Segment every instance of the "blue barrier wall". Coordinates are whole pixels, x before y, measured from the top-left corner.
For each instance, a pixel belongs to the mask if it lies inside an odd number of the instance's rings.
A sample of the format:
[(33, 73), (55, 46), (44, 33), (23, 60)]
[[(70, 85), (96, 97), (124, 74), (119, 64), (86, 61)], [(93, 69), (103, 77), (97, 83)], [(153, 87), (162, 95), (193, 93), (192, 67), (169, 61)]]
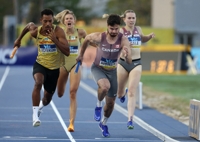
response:
[(33, 65), (35, 62), (37, 54), (37, 47), (33, 46), (28, 47), (24, 48), (24, 47), (18, 49), (14, 57), (11, 60), (10, 56), (12, 52), (13, 48), (11, 47), (4, 47), (0, 46), (0, 65), (8, 65), (12, 66), (13, 65)]

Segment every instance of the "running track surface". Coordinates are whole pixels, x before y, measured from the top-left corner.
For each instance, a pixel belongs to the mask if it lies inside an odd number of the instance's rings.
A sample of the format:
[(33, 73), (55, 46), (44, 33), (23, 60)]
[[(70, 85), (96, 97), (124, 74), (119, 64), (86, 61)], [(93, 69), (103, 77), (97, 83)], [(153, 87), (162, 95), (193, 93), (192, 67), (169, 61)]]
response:
[[(92, 80), (88, 79), (81, 80), (80, 86), (78, 91), (77, 98), (78, 105), (75, 123), (75, 132), (70, 133), (66, 130), (69, 123), (69, 84), (67, 84), (66, 92), (62, 98), (58, 98), (56, 93), (54, 94), (52, 102), (48, 106), (44, 107), (43, 112), (40, 117), (41, 123), (40, 127), (32, 127), (32, 102), (31, 95), (34, 83), (32, 76), (32, 66), (0, 66), (0, 142), (10, 141), (12, 142), (17, 141), (30, 142), (34, 141), (41, 142), (59, 142), (63, 141), (68, 142), (160, 142), (164, 141), (171, 142), (192, 142), (198, 141), (188, 136), (188, 126), (185, 125), (167, 116), (162, 114), (155, 110), (144, 105), (142, 110), (136, 109), (134, 119), (134, 130), (128, 130), (126, 126), (127, 118), (126, 102), (122, 104), (117, 98), (116, 101), (115, 108), (107, 123), (111, 137), (107, 138), (102, 137), (101, 131), (98, 127), (98, 122), (94, 121), (93, 116), (97, 98), (96, 97), (97, 84)], [(41, 95), (43, 95), (43, 91), (41, 91)]]

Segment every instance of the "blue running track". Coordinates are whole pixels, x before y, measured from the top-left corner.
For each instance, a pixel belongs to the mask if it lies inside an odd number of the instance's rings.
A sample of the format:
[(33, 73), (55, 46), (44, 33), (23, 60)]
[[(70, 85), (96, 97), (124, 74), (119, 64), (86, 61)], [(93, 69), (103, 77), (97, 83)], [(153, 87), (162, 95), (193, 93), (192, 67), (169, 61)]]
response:
[[(128, 130), (126, 126), (127, 118), (126, 102), (122, 103), (117, 99), (113, 113), (108, 121), (108, 126), (111, 137), (107, 138), (102, 137), (101, 131), (98, 127), (98, 122), (94, 121), (93, 117), (96, 104), (96, 92), (97, 86), (93, 80), (87, 79), (82, 80), (78, 91), (77, 98), (78, 105), (75, 123), (75, 132), (70, 133), (66, 130), (69, 123), (69, 85), (68, 85), (65, 93), (62, 98), (58, 98), (57, 93), (54, 94), (52, 102), (48, 106), (44, 107), (43, 111), (40, 117), (41, 123), (40, 127), (32, 127), (32, 92), (34, 83), (32, 75), (32, 67), (28, 66), (1, 66), (0, 69), (0, 141), (5, 142), (9, 141), (14, 142), (31, 142), (35, 141), (40, 142), (63, 142), (61, 141), (70, 142), (160, 142), (164, 141), (169, 142), (195, 142), (196, 140), (188, 136), (188, 126), (185, 125), (167, 116), (162, 114), (155, 110), (144, 105), (142, 110), (136, 109), (134, 119), (134, 130)], [(40, 95), (43, 95), (42, 90)]]

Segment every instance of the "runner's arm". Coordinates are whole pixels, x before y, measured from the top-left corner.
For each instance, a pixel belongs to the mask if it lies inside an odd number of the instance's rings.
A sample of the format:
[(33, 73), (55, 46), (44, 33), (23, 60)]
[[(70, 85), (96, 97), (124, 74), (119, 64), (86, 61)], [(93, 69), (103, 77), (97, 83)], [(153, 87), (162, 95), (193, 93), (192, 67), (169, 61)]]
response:
[[(88, 35), (87, 35), (84, 40), (83, 42), (79, 56), (77, 57), (77, 61), (81, 61), (82, 62), (85, 51), (89, 44), (92, 43), (96, 45), (98, 45), (99, 41), (100, 43), (99, 37), (100, 33), (92, 33)], [(95, 46), (93, 47), (97, 47), (99, 46)]]
[(132, 58), (131, 53), (132, 52), (131, 49), (131, 45), (127, 38), (125, 36), (121, 37), (123, 38), (122, 41), (122, 47), (123, 47), (121, 56), (125, 59), (128, 64), (130, 64), (132, 62)]
[(35, 38), (36, 38), (37, 34), (37, 26), (32, 22), (31, 22), (27, 24), (22, 31), (19, 36), (15, 41), (14, 43), (14, 47), (18, 47), (18, 49), (21, 45), (21, 41), (25, 35), (29, 32), (30, 32), (31, 36)]
[(50, 36), (52, 40), (64, 55), (69, 56), (70, 54), (70, 50), (69, 45), (67, 40), (63, 29), (58, 26), (56, 26), (55, 33), (56, 33), (56, 37), (54, 36), (54, 32), (49, 33), (49, 37)]
[(142, 43), (148, 42), (149, 40), (155, 37), (155, 34), (153, 32), (147, 35), (144, 35), (142, 31), (141, 27), (137, 26), (136, 28), (137, 28), (141, 36), (141, 39)]

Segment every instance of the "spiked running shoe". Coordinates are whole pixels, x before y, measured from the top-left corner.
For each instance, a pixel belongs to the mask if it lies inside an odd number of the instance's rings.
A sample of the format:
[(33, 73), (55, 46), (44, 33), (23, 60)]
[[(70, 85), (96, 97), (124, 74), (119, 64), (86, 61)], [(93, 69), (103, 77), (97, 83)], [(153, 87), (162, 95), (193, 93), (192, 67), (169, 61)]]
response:
[(128, 87), (127, 89), (126, 87), (124, 96), (120, 98), (120, 102), (123, 103), (124, 103), (126, 94), (127, 94), (128, 90)]
[(128, 129), (134, 129), (134, 127), (132, 121), (128, 121), (127, 126)]
[(99, 128), (100, 128), (102, 132), (102, 136), (105, 137), (110, 137), (110, 134), (109, 134), (107, 125), (103, 125), (101, 121), (99, 124)]
[(102, 107), (96, 107), (95, 109), (94, 120), (96, 121), (100, 121), (101, 119), (101, 113)]

